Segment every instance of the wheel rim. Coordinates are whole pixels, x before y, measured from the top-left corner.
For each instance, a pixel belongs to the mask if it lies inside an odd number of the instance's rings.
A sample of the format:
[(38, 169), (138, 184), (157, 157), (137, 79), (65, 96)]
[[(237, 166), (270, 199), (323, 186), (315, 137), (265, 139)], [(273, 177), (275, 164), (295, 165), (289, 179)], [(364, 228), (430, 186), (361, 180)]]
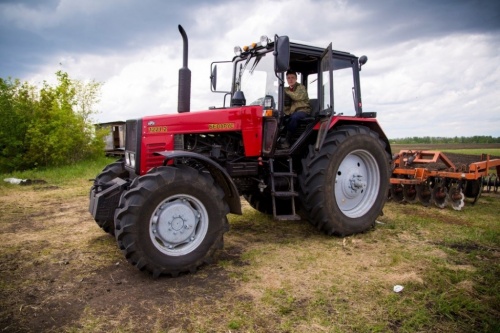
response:
[(380, 187), (380, 173), (378, 165), (373, 155), (365, 150), (355, 150), (345, 157), (341, 163), (337, 172), (335, 180), (335, 197), (337, 205), (342, 212), (347, 216), (351, 218), (356, 218), (364, 215), (371, 209), (377, 198)]
[(150, 220), (150, 236), (154, 246), (160, 251), (171, 256), (181, 256), (189, 253), (196, 249), (201, 243), (205, 237), (208, 229), (208, 214), (204, 205), (197, 198), (187, 195), (176, 195), (168, 198), (160, 203), (156, 208)]

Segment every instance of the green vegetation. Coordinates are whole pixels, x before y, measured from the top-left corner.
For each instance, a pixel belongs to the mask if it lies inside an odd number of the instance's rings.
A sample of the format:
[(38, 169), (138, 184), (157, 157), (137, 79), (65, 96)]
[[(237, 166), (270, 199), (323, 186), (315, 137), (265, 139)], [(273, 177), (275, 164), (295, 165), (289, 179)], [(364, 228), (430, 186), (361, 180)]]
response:
[(485, 144), (500, 143), (500, 137), (485, 136), (459, 137), (456, 136), (451, 138), (449, 137), (431, 137), (427, 136), (425, 137), (414, 137), (400, 138), (390, 139), (390, 142), (394, 144)]
[(60, 71), (55, 74), (59, 83), (55, 86), (51, 86), (45, 81), (40, 89), (26, 82), (22, 83), (18, 80), (0, 79), (0, 140), (0, 172), (5, 172), (30, 169), (38, 167), (67, 165), (98, 156), (103, 154), (104, 144), (104, 131), (95, 131), (91, 121), (92, 115), (96, 113), (94, 106), (98, 100), (100, 84), (95, 82), (83, 83), (79, 81), (70, 79), (66, 73)]
[(479, 156), (482, 154), (487, 154), (491, 156), (500, 156), (500, 148), (494, 148), (474, 149), (460, 149), (446, 148), (441, 150), (444, 152), (450, 152), (458, 154), (469, 155), (475, 155)]

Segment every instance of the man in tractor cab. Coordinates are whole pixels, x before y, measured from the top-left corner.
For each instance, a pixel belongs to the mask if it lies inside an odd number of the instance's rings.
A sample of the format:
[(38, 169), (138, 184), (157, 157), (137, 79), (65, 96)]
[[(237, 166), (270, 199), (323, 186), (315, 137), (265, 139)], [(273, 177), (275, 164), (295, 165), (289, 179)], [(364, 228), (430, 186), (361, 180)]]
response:
[(299, 121), (309, 115), (311, 110), (310, 107), (308, 94), (305, 86), (297, 82), (297, 73), (291, 69), (286, 72), (286, 77), (288, 85), (285, 89), (285, 104), (284, 108), (286, 129), (286, 137), (281, 142), (281, 148), (289, 149), (291, 137), (297, 128)]

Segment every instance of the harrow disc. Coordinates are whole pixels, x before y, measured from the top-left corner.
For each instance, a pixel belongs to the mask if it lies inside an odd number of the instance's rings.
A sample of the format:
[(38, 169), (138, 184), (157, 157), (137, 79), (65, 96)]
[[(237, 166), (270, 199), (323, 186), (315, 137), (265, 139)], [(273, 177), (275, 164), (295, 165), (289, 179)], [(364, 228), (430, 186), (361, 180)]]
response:
[(438, 208), (445, 208), (446, 206), (447, 189), (442, 180), (438, 180), (434, 186), (432, 192), (432, 198), (435, 204)]
[(391, 198), (395, 201), (397, 202), (401, 202), (404, 200), (403, 187), (401, 184), (392, 184), (392, 185), (390, 189)]
[(451, 185), (448, 191), (447, 195), (447, 199), (450, 203), (453, 209), (456, 210), (461, 210), (464, 205), (464, 199), (465, 197), (459, 184), (455, 183), (455, 184)]
[(493, 190), (495, 192), (497, 192), (499, 187), (500, 183), (499, 177), (495, 174), (490, 174), (489, 176), (485, 176), (483, 182), (483, 184), (486, 188), (486, 192), (489, 192)]
[(481, 195), (483, 188), (484, 177), (481, 177), (476, 180), (467, 181), (465, 187), (465, 197), (469, 198), (473, 198), (473, 201), (470, 203), (473, 205), (475, 204)]
[(403, 185), (403, 196), (405, 201), (409, 203), (415, 203), (418, 201), (417, 194), (416, 186), (412, 184), (407, 184), (409, 185)]
[(427, 207), (430, 203), (432, 198), (432, 190), (428, 181), (423, 183), (419, 184), (416, 186), (417, 196), (418, 200), (425, 206)]

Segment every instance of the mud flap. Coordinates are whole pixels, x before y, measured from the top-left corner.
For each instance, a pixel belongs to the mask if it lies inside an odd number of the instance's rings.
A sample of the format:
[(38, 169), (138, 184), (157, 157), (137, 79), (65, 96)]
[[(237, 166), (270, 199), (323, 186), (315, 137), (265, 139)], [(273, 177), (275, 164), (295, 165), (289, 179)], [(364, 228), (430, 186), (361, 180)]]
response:
[(118, 206), (121, 195), (124, 190), (127, 181), (120, 178), (115, 178), (105, 185), (112, 185), (97, 193), (96, 189), (100, 187), (98, 185), (91, 190), (90, 195), (89, 212), (91, 213), (95, 220), (112, 221), (114, 220), (114, 214), (115, 210)]
[(326, 117), (322, 118), (320, 121), (320, 125), (315, 146), (315, 150), (318, 151), (320, 150), (322, 146), (328, 132), (331, 121), (333, 115), (331, 114)]

